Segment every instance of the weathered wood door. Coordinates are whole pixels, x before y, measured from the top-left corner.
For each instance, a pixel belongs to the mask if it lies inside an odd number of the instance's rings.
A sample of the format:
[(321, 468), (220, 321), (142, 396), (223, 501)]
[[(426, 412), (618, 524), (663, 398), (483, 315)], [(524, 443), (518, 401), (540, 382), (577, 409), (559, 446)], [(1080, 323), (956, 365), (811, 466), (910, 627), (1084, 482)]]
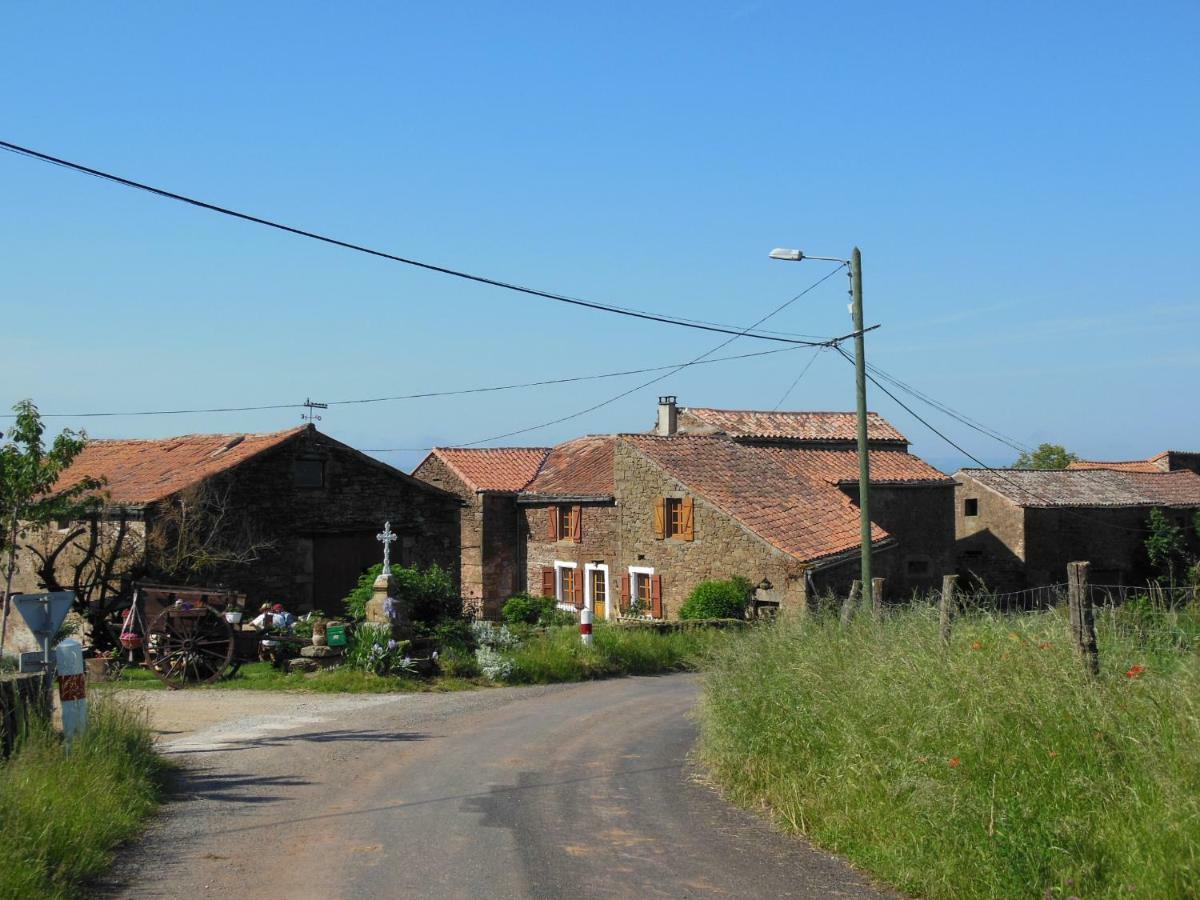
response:
[[(360, 575), (371, 566), (382, 561), (382, 546), (376, 539), (376, 531), (316, 535), (313, 539), (313, 607), (331, 615), (341, 615), (345, 610), (344, 599), (355, 586)], [(400, 555), (393, 553), (394, 560)]]

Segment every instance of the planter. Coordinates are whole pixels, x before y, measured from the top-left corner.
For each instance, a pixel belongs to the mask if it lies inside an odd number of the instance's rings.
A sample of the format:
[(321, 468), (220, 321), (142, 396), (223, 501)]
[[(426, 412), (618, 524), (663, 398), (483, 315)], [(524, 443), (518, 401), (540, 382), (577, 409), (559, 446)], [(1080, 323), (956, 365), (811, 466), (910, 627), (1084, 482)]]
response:
[(141, 648), (144, 642), (142, 635), (132, 632), (123, 632), (120, 636), (119, 640), (122, 647), (127, 650), (133, 650)]

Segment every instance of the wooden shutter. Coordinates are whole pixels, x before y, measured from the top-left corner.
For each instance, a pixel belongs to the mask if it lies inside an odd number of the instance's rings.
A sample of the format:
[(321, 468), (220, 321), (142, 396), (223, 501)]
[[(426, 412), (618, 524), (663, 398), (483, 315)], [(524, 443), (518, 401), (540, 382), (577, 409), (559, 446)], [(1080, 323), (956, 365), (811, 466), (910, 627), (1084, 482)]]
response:
[(576, 609), (580, 610), (584, 608), (584, 579), (582, 570), (577, 568), (573, 574), (573, 582), (574, 604)]
[(666, 499), (661, 497), (655, 501), (654, 514), (654, 531), (656, 539), (664, 540), (665, 530)]
[(620, 609), (623, 613), (629, 610), (631, 602), (631, 578), (629, 574), (623, 574), (620, 578)]
[(556, 597), (556, 575), (554, 567), (543, 567), (542, 572), (542, 595), (546, 597)]
[(571, 507), (571, 519), (570, 524), (572, 541), (575, 543), (580, 543), (582, 539), (582, 505), (575, 505)]
[(559, 527), (559, 508), (551, 505), (548, 509), (548, 540), (555, 543), (558, 539)]
[(681, 502), (681, 531), (679, 536), (682, 540), (689, 541), (694, 541), (694, 505), (693, 498), (689, 496), (684, 498)]
[(651, 615), (655, 618), (662, 618), (663, 614), (662, 607), (662, 581), (660, 575), (651, 576)]

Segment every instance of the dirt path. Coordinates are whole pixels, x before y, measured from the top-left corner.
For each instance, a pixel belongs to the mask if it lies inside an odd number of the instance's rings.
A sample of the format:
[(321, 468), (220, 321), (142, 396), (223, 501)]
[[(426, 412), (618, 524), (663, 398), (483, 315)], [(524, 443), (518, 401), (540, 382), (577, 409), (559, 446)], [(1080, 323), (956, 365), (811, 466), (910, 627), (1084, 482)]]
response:
[(730, 808), (696, 778), (686, 759), (696, 733), (688, 716), (698, 692), (695, 676), (668, 676), (537, 688), (377, 697), (221, 695), (239, 717), (200, 726), (200, 711), (182, 712), (175, 702), (200, 703), (216, 692), (156, 696), (151, 702), (167, 753), (184, 765), (178, 796), (144, 840), (119, 859), (104, 897), (372, 898), (377, 897), (882, 897), (842, 861), (773, 832), (755, 817)]

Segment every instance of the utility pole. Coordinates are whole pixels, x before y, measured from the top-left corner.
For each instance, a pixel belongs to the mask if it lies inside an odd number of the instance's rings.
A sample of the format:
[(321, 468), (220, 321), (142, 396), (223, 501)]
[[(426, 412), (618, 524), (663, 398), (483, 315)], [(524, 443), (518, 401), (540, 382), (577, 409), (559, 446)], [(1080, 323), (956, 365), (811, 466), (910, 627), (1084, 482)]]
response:
[(857, 406), (857, 442), (859, 461), (859, 495), (861, 538), (861, 583), (868, 586), (872, 584), (871, 547), (871, 522), (869, 512), (869, 489), (870, 473), (868, 443), (865, 356), (861, 253), (858, 247), (854, 247), (850, 261), (850, 270), (853, 326), (855, 333), (856, 396)]

